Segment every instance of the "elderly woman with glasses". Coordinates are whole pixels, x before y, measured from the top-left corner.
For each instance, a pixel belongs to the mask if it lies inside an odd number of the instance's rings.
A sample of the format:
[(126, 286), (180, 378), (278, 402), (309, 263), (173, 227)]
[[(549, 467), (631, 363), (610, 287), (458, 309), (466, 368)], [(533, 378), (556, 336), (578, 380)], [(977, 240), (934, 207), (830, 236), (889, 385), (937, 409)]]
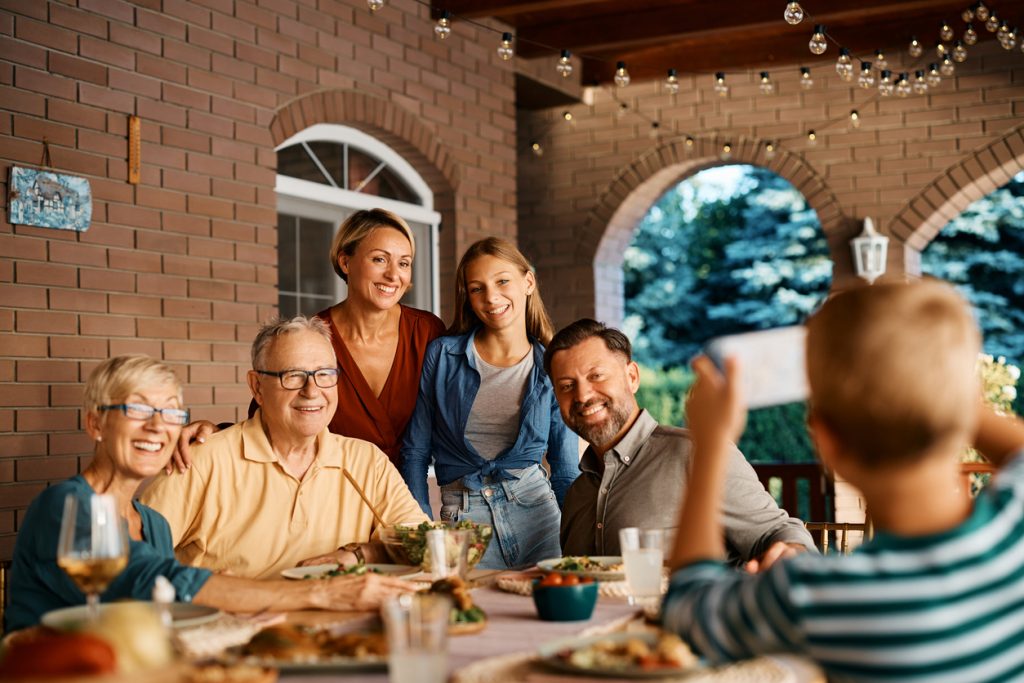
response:
[(70, 496), (78, 500), (79, 517), (89, 518), (92, 494), (112, 495), (131, 539), (127, 566), (109, 585), (101, 597), (105, 601), (127, 598), (150, 600), (157, 575), (167, 577), (175, 588), (177, 600), (237, 611), (316, 609), (364, 609), (376, 607), (384, 596), (408, 590), (405, 582), (372, 574), (313, 582), (263, 581), (213, 574), (209, 569), (186, 566), (174, 558), (169, 524), (158, 512), (132, 499), (143, 480), (158, 473), (166, 464), (190, 412), (182, 407), (182, 390), (176, 375), (163, 363), (146, 356), (121, 356), (104, 362), (93, 371), (85, 387), (85, 429), (94, 444), (94, 458), (81, 474), (44, 490), (29, 506), (16, 539), (10, 582), (10, 604), (6, 614), (8, 630), (34, 625), (47, 610), (85, 603), (85, 596), (58, 566), (56, 557), (65, 499)]
[(334, 434), (328, 428), (338, 406), (339, 375), (330, 330), (321, 318), (298, 316), (269, 323), (260, 330), (252, 346), (252, 367), (246, 379), (259, 408), (253, 417), (209, 437), (205, 444), (194, 447), (197, 456), (191, 468), (181, 475), (156, 477), (141, 499), (166, 517), (170, 525), (178, 557), (187, 563), (255, 578), (270, 578), (299, 564), (387, 562), (383, 546), (374, 540), (381, 526), (428, 520), (384, 451), (369, 442)]

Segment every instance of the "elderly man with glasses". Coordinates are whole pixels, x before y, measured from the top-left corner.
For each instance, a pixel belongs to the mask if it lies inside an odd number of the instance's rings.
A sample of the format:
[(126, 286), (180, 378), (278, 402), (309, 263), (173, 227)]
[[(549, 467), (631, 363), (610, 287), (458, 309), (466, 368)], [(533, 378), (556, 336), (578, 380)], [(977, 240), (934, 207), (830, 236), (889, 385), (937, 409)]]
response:
[(177, 557), (182, 562), (253, 578), (270, 578), (295, 565), (335, 562), (350, 565), (358, 561), (387, 562), (381, 544), (372, 542), (379, 530), (372, 512), (355, 486), (359, 486), (387, 524), (427, 521), (396, 469), (383, 452), (371, 443), (330, 433), (327, 427), (337, 408), (338, 367), (327, 326), (317, 318), (298, 317), (269, 324), (260, 330), (252, 346), (252, 368), (246, 378), (259, 408), (253, 417), (207, 438), (204, 444), (194, 446), (195, 457), (187, 473), (158, 476), (140, 498), (144, 503), (160, 512), (170, 524)]

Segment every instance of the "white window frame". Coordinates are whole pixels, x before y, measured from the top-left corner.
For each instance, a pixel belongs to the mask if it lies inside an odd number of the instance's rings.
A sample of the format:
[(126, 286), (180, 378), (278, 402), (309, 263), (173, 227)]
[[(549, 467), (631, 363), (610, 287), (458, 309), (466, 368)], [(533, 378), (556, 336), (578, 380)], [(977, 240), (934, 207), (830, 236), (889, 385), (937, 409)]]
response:
[(382, 207), (405, 219), (429, 225), (431, 310), (436, 315), (440, 315), (439, 246), (438, 233), (442, 215), (433, 209), (433, 192), (417, 171), (399, 154), (385, 143), (357, 129), (342, 125), (320, 123), (309, 127), (290, 137), (275, 148), (275, 152), (301, 142), (321, 141), (349, 145), (383, 162), (408, 186), (422, 203), (417, 205), (371, 195), (278, 174), (275, 183), (278, 212), (338, 223), (338, 209), (362, 210)]

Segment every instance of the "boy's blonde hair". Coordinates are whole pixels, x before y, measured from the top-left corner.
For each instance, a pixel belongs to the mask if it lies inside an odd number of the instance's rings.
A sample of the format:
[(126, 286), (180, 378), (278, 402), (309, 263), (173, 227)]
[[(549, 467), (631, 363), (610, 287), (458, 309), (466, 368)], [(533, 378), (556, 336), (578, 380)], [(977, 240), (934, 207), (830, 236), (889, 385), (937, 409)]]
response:
[(950, 286), (933, 279), (909, 283), (878, 284), (844, 292), (830, 298), (808, 322), (807, 358), (811, 415), (821, 420), (866, 466), (905, 465), (937, 450), (954, 449), (967, 440), (975, 424), (980, 389), (976, 366), (981, 336), (966, 301)]
[(389, 228), (397, 230), (409, 240), (412, 256), (415, 257), (415, 240), (412, 230), (402, 218), (391, 212), (384, 209), (375, 208), (367, 210), (359, 210), (348, 217), (339, 227), (333, 239), (329, 256), (335, 272), (347, 283), (348, 279), (338, 262), (342, 254), (352, 257), (360, 242), (373, 230), (379, 228)]
[(142, 354), (118, 356), (105, 361), (94, 369), (87, 380), (84, 392), (84, 408), (86, 413), (96, 412), (101, 405), (110, 405), (124, 402), (127, 397), (145, 387), (156, 385), (171, 384), (175, 388), (180, 405), (183, 399), (180, 381), (171, 368), (161, 361)]

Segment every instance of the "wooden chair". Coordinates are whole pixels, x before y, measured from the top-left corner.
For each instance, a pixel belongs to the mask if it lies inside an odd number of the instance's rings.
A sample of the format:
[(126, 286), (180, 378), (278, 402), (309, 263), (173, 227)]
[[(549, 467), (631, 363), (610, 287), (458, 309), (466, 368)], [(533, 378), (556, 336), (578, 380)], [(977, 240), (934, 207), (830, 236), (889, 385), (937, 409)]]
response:
[[(792, 464), (786, 463), (766, 463), (752, 465), (759, 479), (769, 493), (778, 488), (781, 492), (776, 498), (777, 503), (791, 515), (800, 519), (822, 520), (828, 522), (834, 520), (834, 483), (817, 463)], [(801, 488), (807, 489), (802, 496)]]
[[(829, 554), (829, 548), (837, 549), (840, 554), (846, 554), (850, 553), (849, 538), (849, 532), (863, 532), (866, 537), (870, 539), (873, 535), (873, 529), (869, 523), (809, 522), (804, 525), (810, 533), (815, 537), (816, 543), (822, 554)], [(834, 545), (831, 540), (834, 535), (835, 539)]]

